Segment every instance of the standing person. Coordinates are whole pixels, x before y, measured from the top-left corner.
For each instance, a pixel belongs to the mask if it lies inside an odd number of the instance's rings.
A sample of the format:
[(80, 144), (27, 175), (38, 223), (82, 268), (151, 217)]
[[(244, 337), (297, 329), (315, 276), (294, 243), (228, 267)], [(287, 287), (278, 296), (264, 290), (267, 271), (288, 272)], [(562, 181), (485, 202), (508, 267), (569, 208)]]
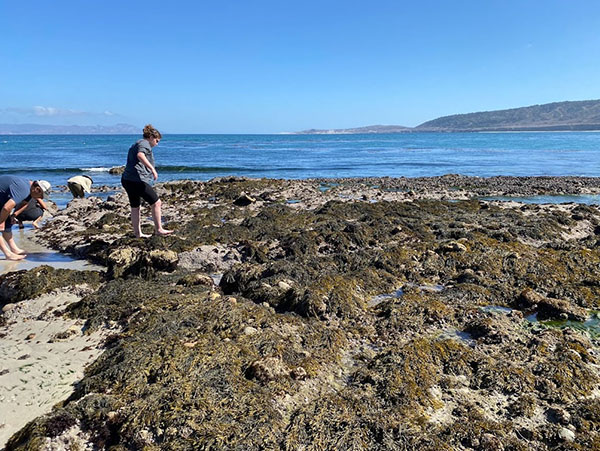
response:
[(93, 182), (92, 178), (86, 175), (70, 177), (67, 181), (67, 185), (74, 198), (84, 198), (84, 192), (90, 193), (91, 187)]
[(144, 238), (150, 236), (141, 232), (140, 213), (140, 206), (142, 197), (151, 207), (152, 215), (156, 234), (163, 236), (170, 235), (172, 231), (163, 228), (161, 220), (161, 202), (158, 196), (150, 184), (159, 178), (155, 166), (152, 149), (160, 142), (162, 135), (149, 123), (143, 130), (143, 138), (131, 146), (128, 153), (126, 166), (121, 181), (123, 186), (127, 192), (131, 209), (131, 220), (135, 236)]
[(11, 229), (12, 228), (11, 211), (29, 196), (36, 199), (40, 199), (47, 195), (50, 189), (50, 184), (46, 181), (42, 180), (32, 182), (21, 177), (8, 175), (4, 176), (0, 176), (0, 230), (3, 234), (0, 238), (0, 249), (4, 254), (7, 260), (20, 260), (25, 258), (24, 251), (18, 247), (14, 241)]

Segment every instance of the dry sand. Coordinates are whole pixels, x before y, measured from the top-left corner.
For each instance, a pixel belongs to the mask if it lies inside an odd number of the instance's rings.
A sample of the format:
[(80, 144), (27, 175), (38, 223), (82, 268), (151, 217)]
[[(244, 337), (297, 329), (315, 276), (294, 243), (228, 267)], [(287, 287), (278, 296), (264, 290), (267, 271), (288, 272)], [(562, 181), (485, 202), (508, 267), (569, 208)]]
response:
[[(101, 352), (100, 346), (110, 331), (106, 329), (87, 335), (82, 332), (83, 322), (55, 315), (67, 305), (81, 298), (70, 290), (50, 293), (33, 300), (28, 300), (4, 306), (3, 313), (7, 325), (0, 327), (0, 450), (8, 439), (28, 422), (49, 411), (58, 402), (67, 398), (73, 392), (74, 384), (82, 377), (85, 366), (95, 360)], [(0, 273), (31, 268), (44, 264), (62, 268), (77, 269), (96, 269), (100, 268), (83, 261), (70, 259), (38, 244), (28, 238), (29, 231), (13, 231), (18, 245), (29, 252), (28, 259), (16, 262), (0, 260)]]

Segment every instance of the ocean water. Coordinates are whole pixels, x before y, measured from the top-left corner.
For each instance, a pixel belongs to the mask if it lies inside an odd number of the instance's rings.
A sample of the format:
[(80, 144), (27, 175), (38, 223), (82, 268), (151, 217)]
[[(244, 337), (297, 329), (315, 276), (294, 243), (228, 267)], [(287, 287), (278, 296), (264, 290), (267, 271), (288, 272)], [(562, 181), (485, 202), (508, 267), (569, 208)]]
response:
[[(154, 151), (160, 181), (183, 179), (206, 180), (219, 176), (232, 175), (289, 179), (379, 176), (401, 177), (436, 176), (451, 173), (485, 177), (497, 175), (530, 176), (551, 175), (600, 176), (600, 134), (585, 132), (530, 133), (439, 133), (336, 135), (165, 135)], [(128, 148), (140, 137), (130, 135), (0, 135), (0, 174), (16, 174), (32, 179), (47, 179), (54, 185), (64, 185), (69, 177), (78, 174), (90, 175), (96, 184), (120, 186), (120, 177), (107, 173), (111, 167), (125, 165)]]

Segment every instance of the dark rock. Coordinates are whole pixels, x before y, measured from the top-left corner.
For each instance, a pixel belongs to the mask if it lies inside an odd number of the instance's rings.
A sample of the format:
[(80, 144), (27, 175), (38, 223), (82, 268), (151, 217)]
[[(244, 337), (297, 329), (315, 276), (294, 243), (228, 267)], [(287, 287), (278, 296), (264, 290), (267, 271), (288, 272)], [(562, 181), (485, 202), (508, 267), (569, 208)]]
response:
[(257, 201), (256, 200), (256, 199), (244, 193), (243, 193), (232, 203), (237, 206), (247, 206)]
[(125, 167), (126, 166), (116, 166), (118, 167), (113, 167), (108, 170), (109, 174), (114, 175), (120, 175), (124, 173)]

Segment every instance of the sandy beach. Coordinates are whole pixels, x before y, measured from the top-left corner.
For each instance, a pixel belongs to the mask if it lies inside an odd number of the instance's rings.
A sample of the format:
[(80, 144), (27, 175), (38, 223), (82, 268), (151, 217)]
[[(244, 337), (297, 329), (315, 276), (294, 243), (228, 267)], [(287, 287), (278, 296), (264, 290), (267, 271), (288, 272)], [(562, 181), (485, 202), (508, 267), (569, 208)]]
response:
[[(69, 304), (80, 300), (80, 296), (72, 292), (85, 290), (69, 290), (50, 293), (34, 299), (5, 305), (3, 309), (3, 324), (0, 328), (0, 450), (4, 446), (9, 437), (31, 420), (49, 411), (56, 402), (66, 399), (73, 391), (73, 384), (82, 378), (84, 367), (100, 354), (100, 345), (108, 333), (105, 329), (89, 334), (83, 334), (83, 321), (63, 318), (59, 313)], [(45, 264), (56, 268), (83, 270), (99, 270), (103, 267), (72, 258), (33, 241), (31, 234), (36, 232), (29, 227), (20, 230), (15, 227), (13, 233), (18, 246), (27, 251), (27, 259), (18, 261), (0, 260), (0, 274), (21, 270), (29, 270)]]
[(59, 291), (45, 295), (33, 300), (27, 300), (14, 304), (7, 304), (2, 311), (6, 323), (0, 330), (0, 449), (4, 446), (9, 437), (34, 418), (50, 411), (56, 402), (66, 399), (74, 390), (73, 384), (80, 380), (85, 366), (96, 359), (101, 352), (100, 345), (109, 333), (105, 328), (90, 334), (83, 333), (83, 321), (63, 318), (57, 315), (70, 303), (79, 301), (80, 297), (72, 293)]

